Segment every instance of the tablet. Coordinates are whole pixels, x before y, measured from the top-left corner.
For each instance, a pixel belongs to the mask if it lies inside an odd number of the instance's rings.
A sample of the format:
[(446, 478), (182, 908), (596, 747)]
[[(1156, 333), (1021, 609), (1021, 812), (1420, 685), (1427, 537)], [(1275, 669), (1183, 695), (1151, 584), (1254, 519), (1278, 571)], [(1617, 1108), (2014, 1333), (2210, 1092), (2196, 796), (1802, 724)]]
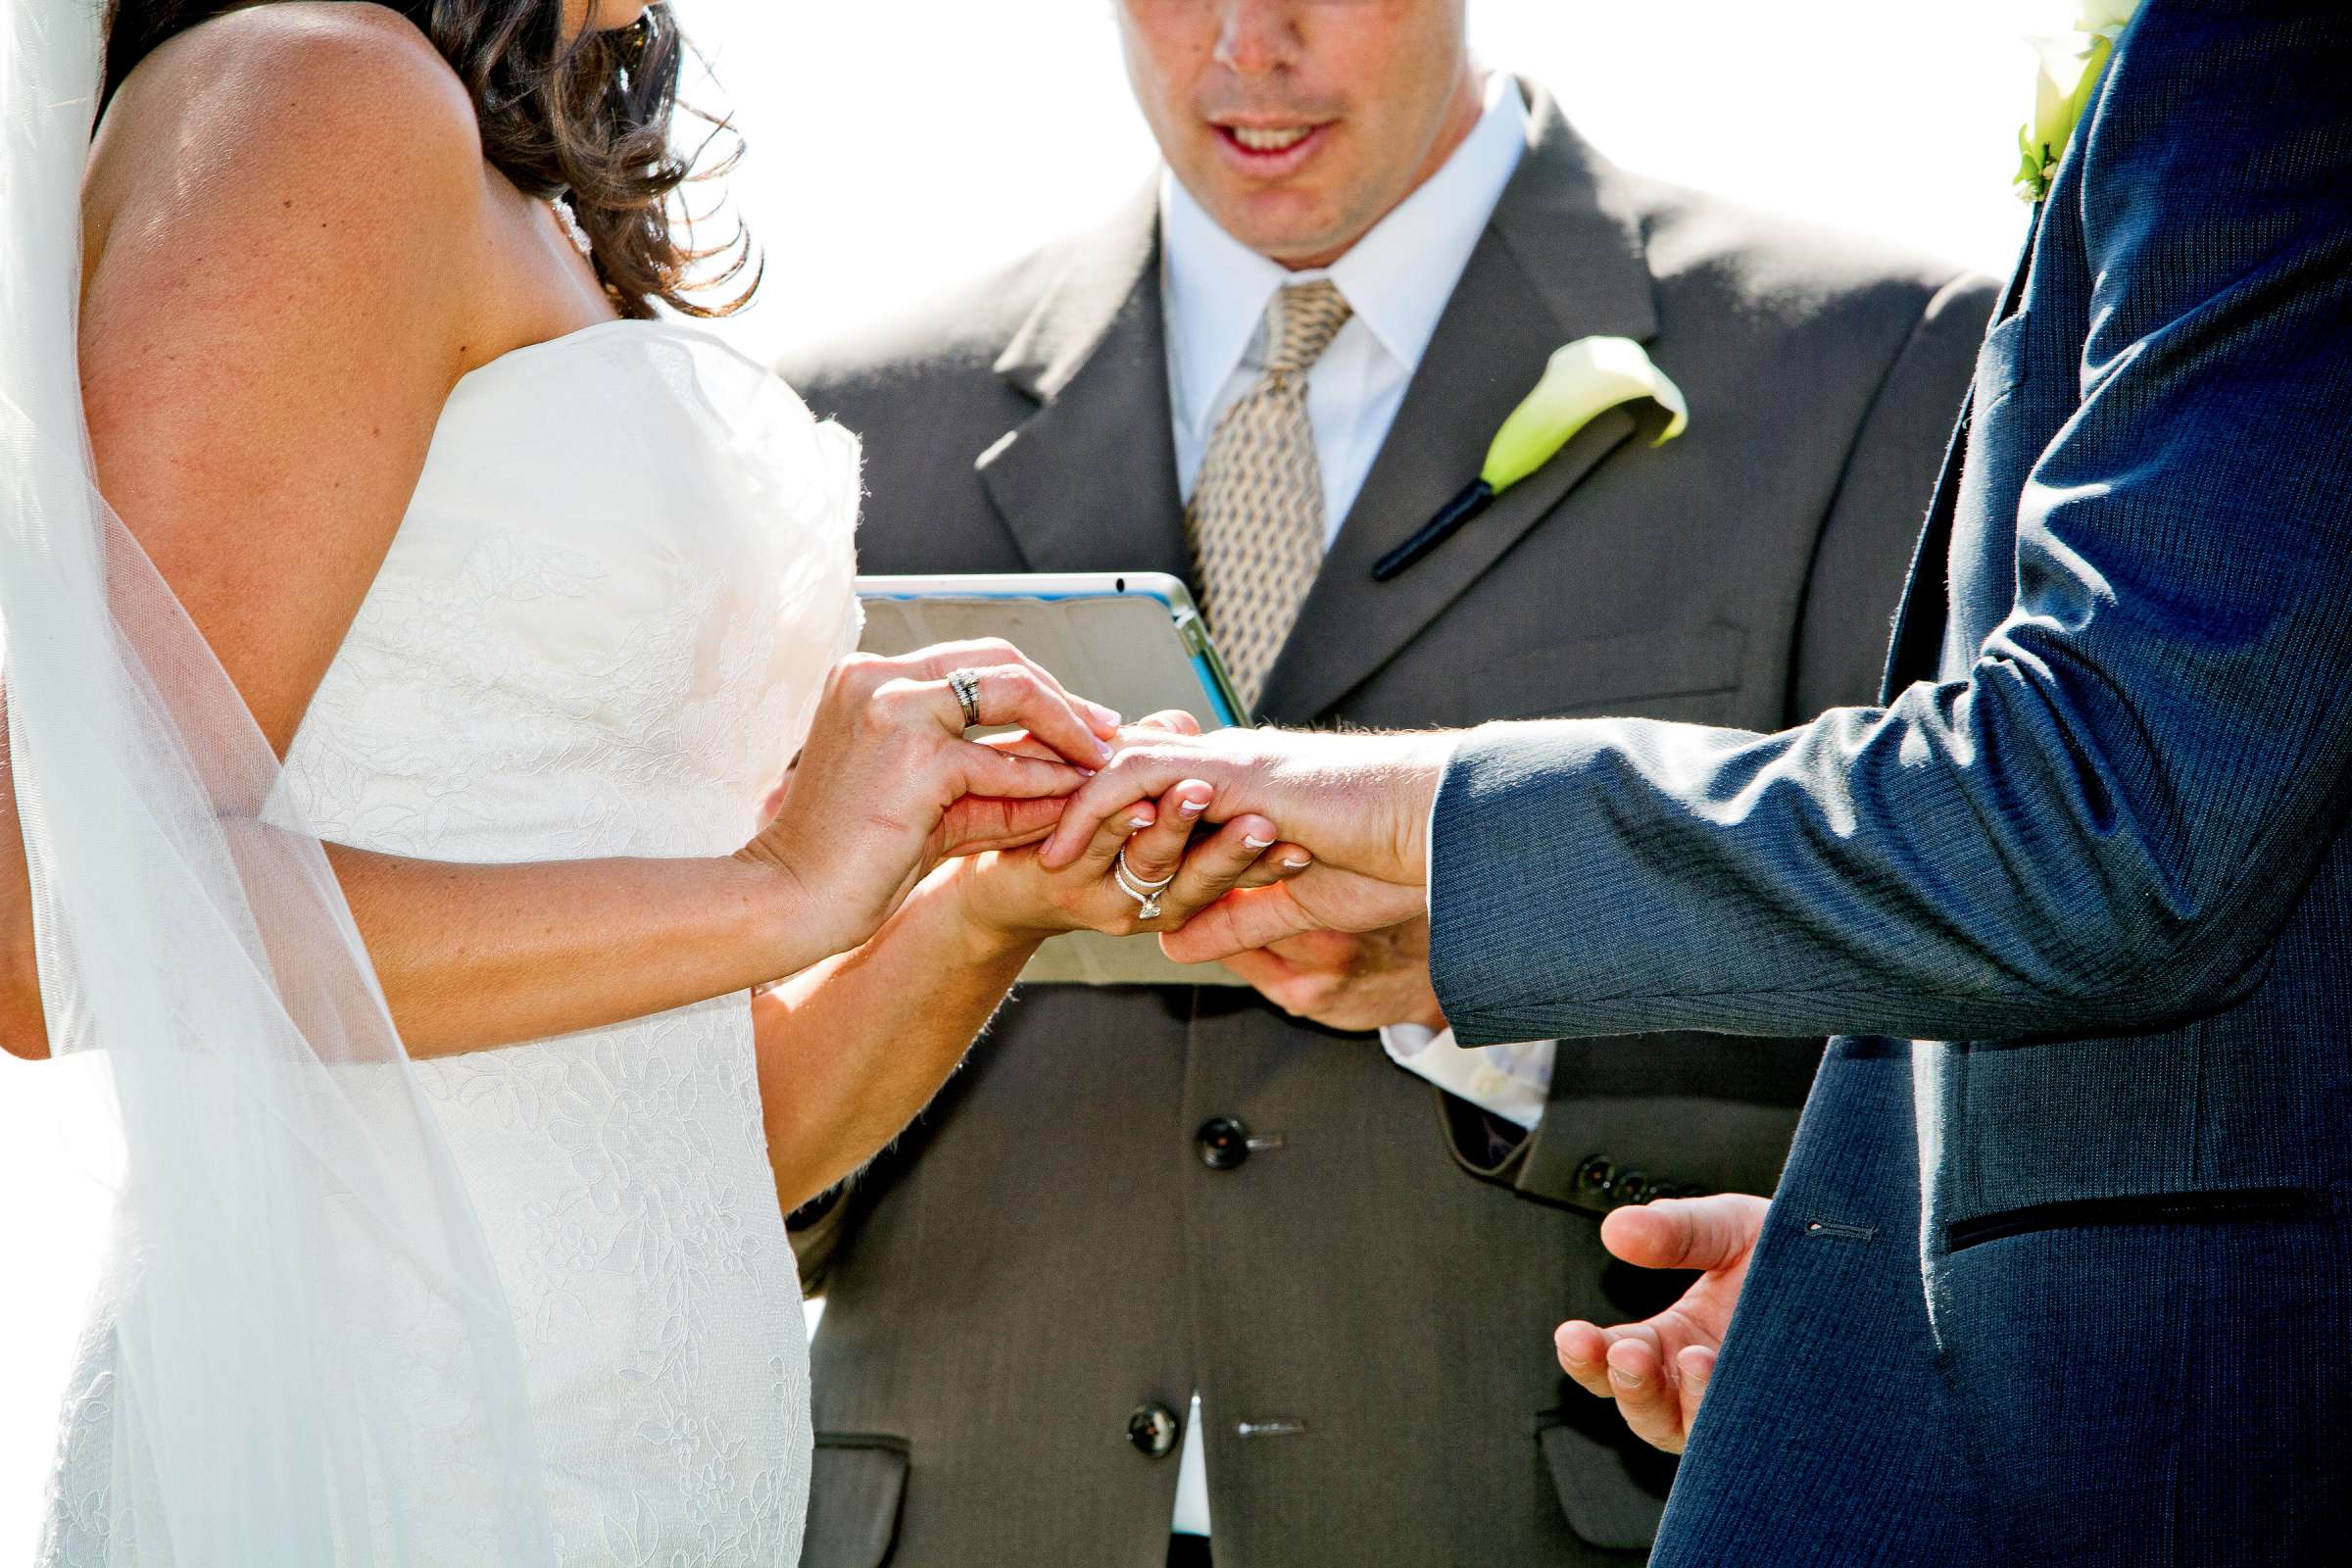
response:
[[(1077, 694), (1106, 705), (1132, 718), (1171, 709), (1188, 711), (1206, 730), (1244, 723), (1245, 716), (1186, 585), (1165, 573), (860, 576), (856, 583), (865, 615), (860, 647), (867, 652), (896, 657), (937, 643), (995, 637), (1010, 642)], [(1221, 964), (1181, 965), (1164, 958), (1152, 935), (1121, 938), (1075, 932), (1048, 942), (1022, 974), (1023, 983), (1233, 985), (1242, 983)]]

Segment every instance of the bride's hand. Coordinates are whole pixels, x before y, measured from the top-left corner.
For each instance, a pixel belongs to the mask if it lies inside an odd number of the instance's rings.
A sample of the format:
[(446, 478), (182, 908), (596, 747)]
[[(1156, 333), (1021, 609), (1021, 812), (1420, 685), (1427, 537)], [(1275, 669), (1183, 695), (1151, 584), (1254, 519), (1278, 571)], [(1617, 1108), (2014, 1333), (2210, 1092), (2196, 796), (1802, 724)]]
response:
[[(812, 948), (808, 962), (866, 941), (943, 856), (1039, 837), (1066, 796), (1110, 758), (1118, 715), (1066, 692), (1055, 679), (1007, 644), (994, 640), (936, 646), (897, 660), (855, 654), (834, 667), (779, 810), (738, 857), (777, 867), (803, 890), (795, 946)], [(965, 713), (947, 676), (967, 669), (977, 678), (979, 723), (1021, 728), (1030, 744), (982, 743), (965, 738)]]
[[(1063, 869), (1047, 871), (1033, 848), (982, 854), (957, 869), (956, 885), (968, 919), (985, 946), (1017, 947), (1067, 931), (1092, 930), (1122, 936), (1169, 931), (1232, 891), (1269, 887), (1303, 873), (1312, 861), (1306, 850), (1280, 841), (1276, 824), (1259, 814), (1243, 812), (1195, 837), (1214, 800), (1214, 789), (1202, 780), (1182, 780), (1153, 801), (1141, 802), (1104, 823), (1077, 860)], [(1129, 744), (1148, 739), (1150, 731), (1198, 732), (1188, 714), (1155, 714), (1124, 733)], [(1128, 878), (1145, 885), (1168, 882), (1156, 899), (1157, 913), (1148, 913), (1142, 900), (1122, 889), (1114, 872), (1123, 851)], [(1043, 830), (1025, 836), (1042, 840)]]

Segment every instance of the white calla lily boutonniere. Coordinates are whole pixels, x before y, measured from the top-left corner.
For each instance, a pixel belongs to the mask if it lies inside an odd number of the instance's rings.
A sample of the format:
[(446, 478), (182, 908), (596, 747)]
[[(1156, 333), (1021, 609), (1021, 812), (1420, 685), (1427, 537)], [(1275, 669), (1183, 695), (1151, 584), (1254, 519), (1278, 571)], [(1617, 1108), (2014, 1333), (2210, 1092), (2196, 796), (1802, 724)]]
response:
[(1689, 424), (1687, 403), (1680, 389), (1656, 367), (1641, 344), (1624, 337), (1592, 336), (1575, 340), (1553, 352), (1536, 388), (1514, 410), (1494, 435), (1479, 476), (1437, 512), (1429, 523), (1374, 564), (1373, 579), (1386, 582), (1413, 564), (1481, 514), (1498, 495), (1542, 468), (1570, 439), (1603, 412), (1628, 403), (1645, 403), (1653, 447), (1679, 436)]
[(2039, 58), (2032, 117), (2019, 133), (2021, 161), (2013, 187), (2020, 199), (2036, 203), (2046, 196), (2057, 164), (2104, 74), (2115, 43), (2135, 11), (2140, 0), (2082, 0), (2072, 30), (2029, 38)]

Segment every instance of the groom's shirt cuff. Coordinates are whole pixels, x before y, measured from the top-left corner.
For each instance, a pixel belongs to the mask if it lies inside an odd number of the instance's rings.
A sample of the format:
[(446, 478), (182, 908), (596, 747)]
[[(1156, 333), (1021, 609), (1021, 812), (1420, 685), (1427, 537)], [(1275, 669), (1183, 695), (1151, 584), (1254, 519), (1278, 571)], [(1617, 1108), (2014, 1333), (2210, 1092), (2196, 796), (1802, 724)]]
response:
[(1468, 1048), (1459, 1047), (1451, 1030), (1434, 1031), (1414, 1023), (1386, 1026), (1379, 1032), (1384, 1049), (1396, 1064), (1478, 1107), (1531, 1132), (1541, 1122), (1551, 1077), (1556, 1042), (1545, 1041)]

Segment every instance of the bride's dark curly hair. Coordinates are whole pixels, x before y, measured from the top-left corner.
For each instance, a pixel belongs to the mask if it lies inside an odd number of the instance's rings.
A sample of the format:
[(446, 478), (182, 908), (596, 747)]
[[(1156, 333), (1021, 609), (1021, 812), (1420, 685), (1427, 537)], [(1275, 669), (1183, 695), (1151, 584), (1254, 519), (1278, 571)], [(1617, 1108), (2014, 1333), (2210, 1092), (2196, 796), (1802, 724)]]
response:
[[(612, 31), (590, 26), (573, 39), (564, 38), (562, 0), (378, 0), (414, 23), (435, 45), (471, 94), (487, 159), (524, 193), (545, 199), (564, 195), (593, 243), (595, 266), (622, 315), (650, 317), (656, 300), (696, 318), (728, 315), (747, 302), (760, 281), (749, 237), (739, 224), (725, 244), (697, 250), (672, 238), (673, 198), (687, 181), (724, 175), (741, 152), (740, 139), (708, 169), (696, 170), (702, 154), (730, 125), (688, 109), (712, 125), (712, 135), (683, 157), (670, 144), (685, 46), (668, 2), (651, 4), (635, 25)], [(252, 0), (111, 0), (107, 25), (106, 101), (146, 55), (174, 34)], [(730, 300), (704, 306), (687, 295), (740, 278), (749, 266), (753, 274)], [(708, 276), (692, 275), (705, 263), (714, 264)]]

